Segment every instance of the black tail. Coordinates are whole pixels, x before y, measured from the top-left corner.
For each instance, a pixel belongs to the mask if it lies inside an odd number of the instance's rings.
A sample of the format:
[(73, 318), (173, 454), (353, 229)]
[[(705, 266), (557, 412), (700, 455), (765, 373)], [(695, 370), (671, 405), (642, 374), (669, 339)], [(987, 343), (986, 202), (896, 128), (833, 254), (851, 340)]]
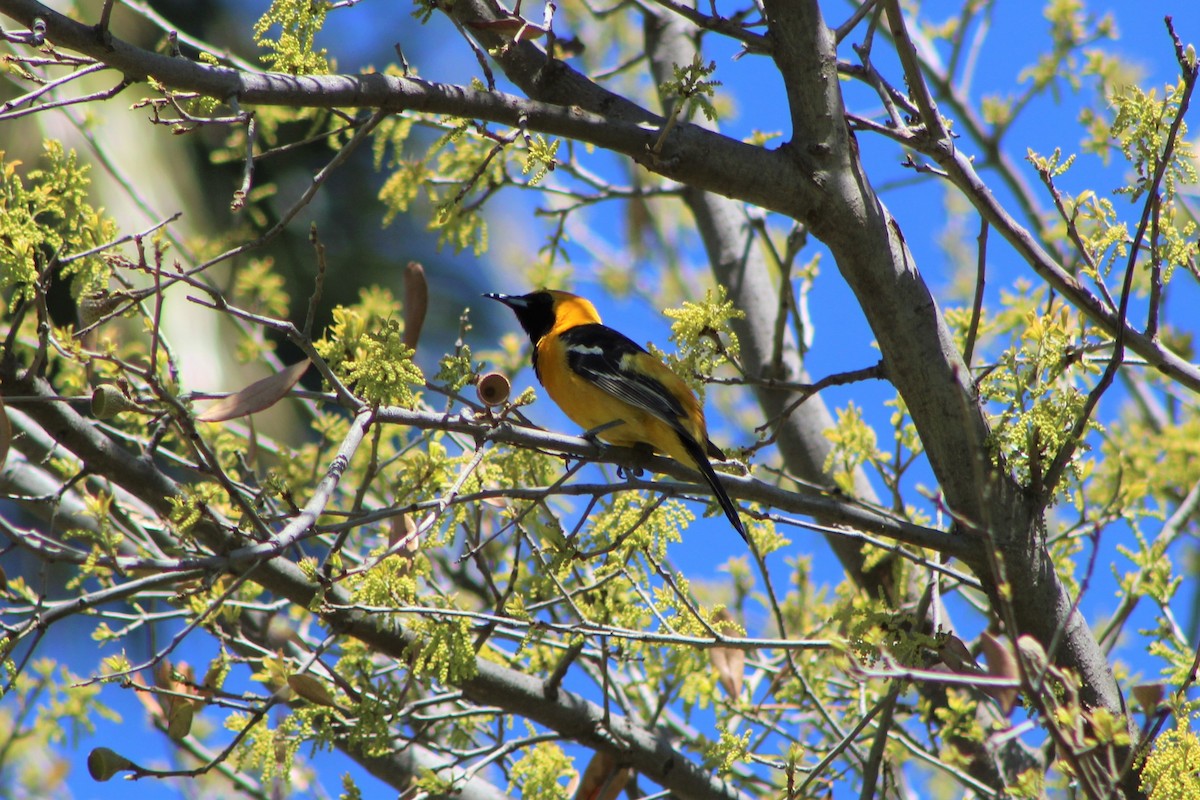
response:
[(684, 431), (679, 431), (680, 438), (689, 454), (695, 462), (695, 466), (714, 493), (720, 506), (735, 529), (744, 540), (749, 544), (749, 538), (735, 505), (720, 482), (719, 477), (711, 465), (704, 447)]

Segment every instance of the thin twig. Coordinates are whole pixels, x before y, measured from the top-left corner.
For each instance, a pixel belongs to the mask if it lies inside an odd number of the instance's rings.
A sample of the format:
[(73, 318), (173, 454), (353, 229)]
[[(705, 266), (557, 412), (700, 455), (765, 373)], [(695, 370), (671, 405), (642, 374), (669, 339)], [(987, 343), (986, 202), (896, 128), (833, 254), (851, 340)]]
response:
[(972, 309), (972, 314), (964, 349), (964, 362), (969, 371), (972, 362), (982, 311), (985, 286), (986, 260), (987, 246), (989, 225), (986, 219), (981, 218), (978, 242), (976, 283)]
[(1049, 500), (1083, 439), (1083, 435), (1100, 400), (1111, 384), (1124, 359), (1128, 311), (1135, 271), (1142, 244), (1159, 199), (1158, 192), (1174, 154), (1179, 132), (1200, 72), (1200, 64), (1189, 65), (1181, 43), (1174, 29), (1171, 17), (1166, 17), (1166, 25), (1174, 43), (1184, 85), (1178, 108), (1172, 121), (1151, 181), (1146, 190), (1146, 199), (1135, 235), (1130, 246), (1116, 320), (1117, 329), (1112, 357), (1100, 380), (1089, 394), (1079, 415), (1047, 471), (1042, 495), (1045, 501)]

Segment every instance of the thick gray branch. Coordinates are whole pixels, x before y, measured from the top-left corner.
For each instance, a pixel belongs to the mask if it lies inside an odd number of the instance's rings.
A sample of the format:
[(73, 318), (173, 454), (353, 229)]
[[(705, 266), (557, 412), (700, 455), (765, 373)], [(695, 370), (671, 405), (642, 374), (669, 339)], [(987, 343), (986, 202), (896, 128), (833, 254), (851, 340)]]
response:
[[(1109, 666), (1091, 631), (1074, 608), (1045, 548), (1038, 506), (1008, 474), (993, 464), (988, 442), (988, 425), (966, 367), (939, 310), (914, 261), (897, 224), (875, 194), (852, 146), (827, 157), (823, 176), (827, 213), (803, 220), (833, 251), (840, 271), (858, 299), (883, 353), (887, 374), (906, 402), (942, 491), (964, 534), (976, 540), (981, 556), (995, 544), (1003, 556), (1004, 576), (994, 574), (990, 559), (975, 558), (971, 565), (990, 588), (997, 610), (1011, 607), (1019, 633), (1031, 633), (1046, 645), (1062, 632), (1058, 661), (1081, 674), (1084, 702), (1123, 715), (1124, 705)], [(834, 102), (828, 113), (841, 121), (845, 116), (836, 77), (805, 68), (806, 64), (833, 58), (832, 41), (811, 0), (764, 0), (776, 44), (775, 57), (785, 77), (794, 120), (823, 103)], [(817, 125), (806, 125), (795, 132), (827, 137), (817, 142), (793, 142), (793, 150), (836, 147), (838, 138)], [(788, 55), (787, 47), (807, 51)]]
[[(887, 374), (904, 398), (947, 500), (956, 512), (974, 522), (981, 522), (987, 472), (987, 424), (971, 386), (970, 377), (930, 291), (921, 276), (897, 224), (874, 193), (846, 132), (837, 136), (825, 126), (808, 124), (794, 132), (793, 148), (824, 152), (826, 213), (801, 219), (833, 252), (842, 275), (856, 295), (883, 353)], [(845, 130), (845, 114), (835, 71), (812, 71), (809, 64), (835, 60), (832, 38), (812, 0), (768, 0), (765, 4), (776, 45), (776, 61), (783, 72), (794, 119), (832, 115)], [(824, 136), (818, 141), (797, 140), (806, 133)]]
[[(684, 197), (696, 218), (718, 280), (730, 290), (747, 317), (735, 322), (747, 370), (761, 369), (761, 377), (768, 377), (774, 337), (771, 320), (780, 305), (778, 282), (771, 280), (762, 249), (748, 239), (753, 236), (746, 213), (733, 201), (704, 192), (684, 188)], [(820, 396), (811, 397), (783, 422), (779, 432), (779, 448), (787, 466), (810, 482), (826, 481), (823, 470), (830, 443), (824, 434), (834, 423)], [(688, 41), (686, 22), (662, 15), (648, 23), (648, 52), (657, 70), (668, 70), (671, 63), (689, 63), (694, 45)], [(911, 588), (886, 585), (893, 573), (889, 564), (881, 563), (869, 574), (863, 574), (861, 554), (832, 539), (830, 543), (849, 572), (873, 597), (884, 587), (896, 603), (907, 602)], [(1004, 785), (990, 752), (980, 743), (957, 742), (963, 753), (974, 751), (970, 767), (971, 774), (991, 786)], [(782, 363), (785, 379), (807, 381), (796, 343), (789, 329), (784, 343)], [(758, 400), (768, 418), (775, 418), (793, 400), (782, 392), (758, 389)], [(1024, 769), (1036, 763), (1017, 741), (1004, 746), (1005, 756)], [(861, 469), (855, 471), (855, 495), (876, 502), (874, 491)], [(921, 687), (935, 703), (940, 702), (940, 688), (930, 685)]]
[[(33, 0), (0, 0), (0, 13), (29, 26), (36, 18), (45, 21), (47, 40), (106, 63), (132, 80), (156, 79), (172, 90), (193, 91), (240, 104), (333, 108), (367, 107), (398, 111), (410, 110), (486, 120), (589, 142), (628, 156), (667, 177), (787, 213), (815, 213), (818, 199), (807, 173), (777, 151), (762, 149), (691, 125), (675, 126), (659, 153), (650, 153), (663, 119), (587, 81), (566, 65), (556, 61), (540, 71), (532, 101), (511, 95), (382, 74), (296, 76), (274, 73), (252, 73), (159, 55), (133, 46), (114, 37), (102, 41), (95, 29), (66, 17)], [(482, 18), (472, 14), (469, 0), (454, 4), (454, 12), (469, 20)], [(781, 179), (767, 192), (758, 176), (770, 174)], [(524, 53), (528, 42), (522, 42), (512, 53)]]

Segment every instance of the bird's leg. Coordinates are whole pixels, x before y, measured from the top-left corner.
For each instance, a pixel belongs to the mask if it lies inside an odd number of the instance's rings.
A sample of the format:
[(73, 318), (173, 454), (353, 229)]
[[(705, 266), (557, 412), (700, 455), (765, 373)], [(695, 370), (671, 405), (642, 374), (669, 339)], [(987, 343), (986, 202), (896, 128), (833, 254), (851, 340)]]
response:
[[(618, 418), (602, 424), (584, 432), (581, 436), (599, 447), (609, 446), (599, 438), (601, 433), (625, 423), (623, 419)], [(640, 466), (632, 465), (617, 465), (618, 476), (623, 480), (632, 481), (641, 477), (644, 471)], [(647, 457), (653, 455), (655, 451), (647, 443), (637, 442), (627, 446), (631, 449), (638, 451), (639, 455)]]
[(620, 425), (624, 424), (624, 420), (618, 418), (602, 424), (586, 431), (581, 434), (582, 438), (586, 439), (597, 445), (603, 444), (599, 438), (599, 434)]
[[(608, 445), (599, 438), (600, 434), (608, 430), (625, 423), (623, 419), (618, 418), (602, 424), (586, 431), (582, 434), (582, 438), (586, 439), (599, 447), (604, 447)], [(627, 480), (631, 479), (629, 471), (625, 467), (617, 466), (619, 476)], [(632, 468), (634, 477), (640, 476), (641, 470), (636, 468)]]
[[(599, 438), (599, 434), (616, 426), (623, 423), (622, 419), (613, 420), (581, 433), (580, 437), (586, 440), (596, 447), (603, 450), (607, 445)], [(564, 454), (563, 457), (565, 463), (569, 464), (573, 457)], [(587, 458), (580, 457), (579, 461), (580, 467), (587, 462)]]

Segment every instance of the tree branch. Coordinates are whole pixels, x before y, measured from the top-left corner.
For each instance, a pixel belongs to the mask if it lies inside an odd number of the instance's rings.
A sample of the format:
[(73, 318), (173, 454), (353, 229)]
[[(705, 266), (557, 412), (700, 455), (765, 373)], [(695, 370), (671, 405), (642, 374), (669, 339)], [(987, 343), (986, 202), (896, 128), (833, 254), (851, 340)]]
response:
[[(461, 687), (469, 698), (485, 705), (497, 705), (549, 727), (587, 747), (611, 753), (680, 797), (719, 800), (743, 797), (734, 787), (710, 774), (696, 762), (673, 749), (663, 737), (627, 718), (606, 713), (605, 709), (561, 688), (554, 699), (547, 699), (543, 680), (477, 657), (475, 676), (462, 682)], [(385, 655), (403, 662), (423, 644), (412, 631), (391, 621), (381, 622), (356, 608), (348, 592), (337, 585), (327, 586), (308, 580), (298, 566), (285, 558), (276, 557), (248, 563), (232, 562), (228, 571), (240, 575), (247, 573), (255, 583), (303, 608), (312, 608), (316, 597), (322, 597), (317, 613), (328, 630), (349, 634)], [(50, 401), (30, 405), (28, 415), (94, 470), (109, 477), (165, 517), (171, 512), (172, 499), (180, 497), (179, 487), (149, 459), (133, 455), (111, 441), (64, 402)], [(211, 517), (211, 511), (197, 522), (192, 533), (213, 552), (229, 552), (245, 545), (234, 524)], [(18, 366), (10, 359), (0, 365), (0, 387), (4, 393), (53, 396), (52, 388), (40, 378), (20, 376)]]
[[(816, 213), (818, 200), (808, 174), (780, 154), (689, 125), (675, 125), (659, 155), (650, 152), (665, 120), (583, 78), (560, 61), (538, 72), (529, 100), (512, 95), (383, 74), (294, 76), (276, 73), (254, 73), (173, 58), (137, 48), (113, 36), (101, 43), (92, 27), (77, 22), (33, 0), (0, 0), (0, 12), (26, 26), (43, 19), (48, 40), (106, 63), (134, 81), (153, 78), (170, 89), (192, 91), (243, 105), (283, 105), (301, 108), (367, 107), (396, 112), (408, 110), (487, 120), (588, 142), (630, 157), (666, 177), (743, 199), (785, 213)], [(487, 20), (470, 0), (465, 0), (452, 7), (459, 21)], [(527, 59), (529, 42), (516, 43), (497, 37), (498, 45), (510, 45), (500, 62), (512, 62), (517, 54)], [(757, 176), (778, 175), (769, 193)], [(543, 63), (549, 64), (546, 55), (535, 48)]]

